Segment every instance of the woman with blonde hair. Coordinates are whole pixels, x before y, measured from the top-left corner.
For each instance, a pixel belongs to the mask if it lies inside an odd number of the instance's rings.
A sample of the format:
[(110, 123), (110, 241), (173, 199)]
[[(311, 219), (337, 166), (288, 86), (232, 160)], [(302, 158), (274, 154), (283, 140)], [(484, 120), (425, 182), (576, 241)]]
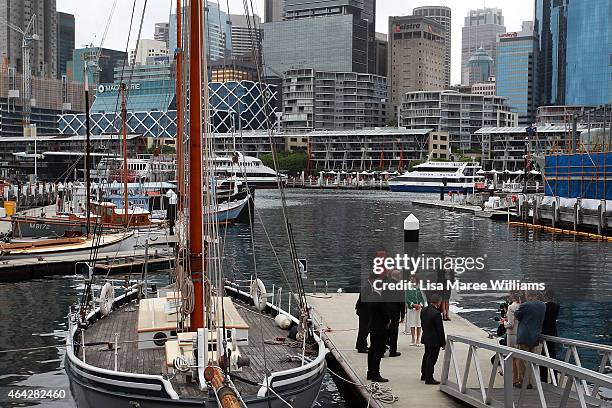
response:
[[(507, 342), (508, 347), (518, 348), (517, 343), (517, 337), (519, 321), (515, 317), (515, 313), (518, 309), (524, 298), (523, 293), (518, 291), (514, 291), (510, 293), (509, 299), (511, 303), (508, 307), (507, 316), (503, 320), (504, 327), (506, 328)], [(520, 360), (513, 358), (512, 365), (513, 381), (513, 385), (518, 386), (521, 384), (519, 366)]]

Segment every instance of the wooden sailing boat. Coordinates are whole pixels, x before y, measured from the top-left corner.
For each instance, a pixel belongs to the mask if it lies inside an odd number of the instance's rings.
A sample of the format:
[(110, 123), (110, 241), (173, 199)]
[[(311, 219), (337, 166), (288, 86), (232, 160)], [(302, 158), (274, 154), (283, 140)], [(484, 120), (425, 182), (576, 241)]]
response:
[[(140, 282), (124, 287), (120, 296), (115, 297), (112, 282), (105, 283), (96, 302), (92, 302), (91, 275), (86, 278), (86, 288), (78, 310), (70, 313), (65, 367), (77, 407), (84, 408), (125, 406), (138, 407), (222, 407), (277, 408), (289, 406), (303, 408), (311, 407), (317, 398), (326, 369), (324, 343), (310, 326), (303, 288), (296, 297), (301, 312), (296, 318), (277, 304), (269, 303), (262, 280), (255, 279), (248, 290), (242, 290), (238, 282), (230, 283), (223, 278), (218, 221), (208, 210), (214, 201), (214, 190), (203, 186), (211, 182), (210, 152), (203, 144), (202, 133), (202, 0), (191, 0), (189, 10), (190, 32), (190, 74), (188, 203), (185, 215), (187, 235), (179, 239), (175, 284), (161, 291), (153, 298), (147, 298), (147, 288)], [(301, 341), (269, 346), (266, 341), (288, 336), (288, 326), (297, 326)], [(181, 8), (179, 0), (177, 8), (178, 43), (181, 48)]]

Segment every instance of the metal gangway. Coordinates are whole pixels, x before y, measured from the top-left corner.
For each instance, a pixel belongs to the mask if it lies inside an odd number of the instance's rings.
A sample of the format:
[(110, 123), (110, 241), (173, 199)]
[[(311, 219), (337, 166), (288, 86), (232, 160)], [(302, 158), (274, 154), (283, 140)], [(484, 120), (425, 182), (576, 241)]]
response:
[[(542, 336), (548, 342), (555, 343), (559, 360), (551, 358), (545, 341), (544, 346), (544, 356), (462, 336), (448, 335), (439, 390), (474, 407), (492, 407), (515, 408), (549, 407), (570, 408), (612, 407), (612, 374), (608, 375), (604, 372), (612, 366), (612, 346), (598, 344), (550, 336)], [(512, 380), (512, 359), (518, 359), (526, 365), (522, 388), (514, 388)], [(601, 355), (600, 363), (597, 371), (582, 367), (579, 351), (587, 351)], [(485, 367), (480, 364), (479, 354), (492, 355), (492, 363)], [(549, 383), (540, 380), (540, 367), (544, 367), (548, 372)], [(530, 382), (532, 387), (528, 388)]]

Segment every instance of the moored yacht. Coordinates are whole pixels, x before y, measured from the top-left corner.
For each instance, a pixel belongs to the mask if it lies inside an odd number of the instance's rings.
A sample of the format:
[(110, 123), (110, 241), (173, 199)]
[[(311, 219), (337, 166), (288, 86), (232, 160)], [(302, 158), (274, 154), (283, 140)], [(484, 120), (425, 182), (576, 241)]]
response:
[(484, 177), (477, 173), (481, 168), (480, 164), (476, 162), (453, 162), (429, 161), (415, 166), (413, 170), (389, 180), (389, 187), (391, 191), (417, 192), (439, 192), (443, 187), (445, 192), (460, 192), (467, 188), (469, 190), (481, 188), (479, 183), (484, 183)]
[(268, 188), (278, 188), (278, 178), (280, 177), (281, 182), (284, 186), (288, 178), (284, 175), (280, 175), (273, 169), (263, 164), (261, 160), (257, 158), (243, 155), (242, 153), (236, 152), (234, 154), (225, 156), (219, 155), (214, 157), (215, 172), (219, 179), (219, 185), (227, 184), (242, 183), (257, 189)]

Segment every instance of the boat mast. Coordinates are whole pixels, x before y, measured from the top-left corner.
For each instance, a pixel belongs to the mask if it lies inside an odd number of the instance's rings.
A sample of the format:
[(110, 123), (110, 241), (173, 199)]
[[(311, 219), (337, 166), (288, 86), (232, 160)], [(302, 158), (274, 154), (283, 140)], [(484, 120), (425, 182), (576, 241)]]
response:
[(128, 209), (129, 205), (128, 196), (128, 172), (127, 149), (127, 111), (125, 99), (125, 83), (121, 83), (121, 96), (122, 100), (121, 105), (122, 130), (123, 142), (123, 171), (124, 193), (124, 226), (127, 228), (129, 224), (129, 218)]
[(191, 315), (191, 331), (204, 327), (204, 278), (203, 223), (202, 158), (203, 154), (202, 145), (203, 130), (202, 125), (203, 120), (202, 107), (202, 49), (203, 45), (202, 36), (202, 0), (191, 0), (189, 10), (190, 31), (189, 42), (189, 88), (190, 92), (189, 101), (189, 207), (189, 227), (188, 231), (191, 277), (194, 287), (194, 309)]
[(176, 147), (177, 169), (178, 198), (177, 207), (177, 211), (182, 211), (183, 207), (184, 193), (185, 186), (184, 179), (184, 163), (183, 140), (183, 115), (182, 86), (183, 53), (182, 36), (182, 19), (181, 0), (177, 0), (176, 12), (177, 36), (177, 48), (175, 57), (176, 81), (176, 109), (177, 113), (176, 124)]
[(90, 231), (90, 213), (91, 203), (90, 190), (91, 186), (90, 169), (91, 150), (90, 141), (90, 116), (89, 95), (88, 76), (87, 63), (84, 68), (85, 78), (85, 113), (86, 135), (85, 169), (86, 198), (86, 213), (87, 217), (86, 222), (86, 234), (89, 235)]

